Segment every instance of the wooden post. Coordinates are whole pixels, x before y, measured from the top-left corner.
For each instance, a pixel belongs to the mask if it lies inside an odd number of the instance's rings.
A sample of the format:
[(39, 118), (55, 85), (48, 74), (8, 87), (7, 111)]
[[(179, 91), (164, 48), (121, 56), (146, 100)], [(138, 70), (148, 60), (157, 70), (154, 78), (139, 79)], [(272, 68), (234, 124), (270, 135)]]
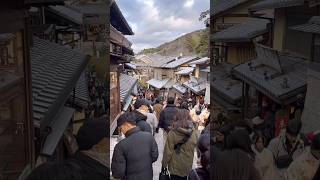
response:
[(245, 112), (245, 117), (244, 118), (248, 117), (248, 113), (249, 99), (249, 84), (245, 83), (245, 108), (244, 106)]
[(243, 80), (242, 85), (242, 96), (241, 101), (242, 107), (242, 111), (241, 115), (242, 113), (242, 118), (240, 119), (244, 120), (245, 116), (245, 108), (244, 110), (245, 102), (245, 96), (244, 98), (245, 94), (244, 92), (245, 90), (245, 84)]

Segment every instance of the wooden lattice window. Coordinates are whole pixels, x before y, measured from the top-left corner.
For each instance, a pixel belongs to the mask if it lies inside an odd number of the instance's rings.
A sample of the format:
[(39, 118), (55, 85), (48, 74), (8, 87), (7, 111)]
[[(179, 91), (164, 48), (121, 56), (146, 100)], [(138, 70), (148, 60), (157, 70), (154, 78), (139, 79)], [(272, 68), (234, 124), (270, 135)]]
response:
[(9, 56), (8, 47), (4, 45), (1, 45), (0, 48), (0, 65), (5, 66), (7, 66), (9, 63)]

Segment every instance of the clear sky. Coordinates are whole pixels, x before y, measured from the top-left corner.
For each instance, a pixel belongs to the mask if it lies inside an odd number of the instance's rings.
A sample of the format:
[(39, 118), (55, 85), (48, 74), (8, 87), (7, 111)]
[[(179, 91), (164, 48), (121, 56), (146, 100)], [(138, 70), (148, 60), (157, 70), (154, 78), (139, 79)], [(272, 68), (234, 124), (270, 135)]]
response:
[(206, 28), (203, 22), (199, 21), (199, 17), (202, 12), (210, 8), (210, 0), (116, 0), (117, 3), (124, 16), (136, 35), (126, 37), (133, 43), (132, 49), (137, 53), (145, 48), (156, 47), (161, 44), (173, 40), (182, 35), (196, 30)]

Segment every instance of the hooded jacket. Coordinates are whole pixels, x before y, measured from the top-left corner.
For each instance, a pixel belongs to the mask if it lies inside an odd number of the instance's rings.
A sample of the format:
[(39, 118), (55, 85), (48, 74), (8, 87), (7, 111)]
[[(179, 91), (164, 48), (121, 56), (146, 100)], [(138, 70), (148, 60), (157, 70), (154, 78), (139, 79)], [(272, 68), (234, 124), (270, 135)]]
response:
[(146, 122), (147, 120), (147, 116), (136, 110), (134, 110), (133, 113), (135, 114), (136, 120), (136, 126), (140, 128), (141, 132), (142, 131), (148, 132), (152, 134), (152, 129), (150, 125)]
[[(162, 167), (168, 167), (170, 174), (175, 175), (182, 177), (187, 177), (192, 168), (194, 156), (194, 153), (197, 142), (197, 135), (196, 130), (192, 129), (177, 128), (170, 131), (169, 131), (166, 143), (164, 149), (163, 157), (162, 162)], [(174, 149), (175, 145), (181, 141), (185, 136), (190, 136), (188, 140), (183, 144), (180, 147), (180, 151), (178, 152)]]

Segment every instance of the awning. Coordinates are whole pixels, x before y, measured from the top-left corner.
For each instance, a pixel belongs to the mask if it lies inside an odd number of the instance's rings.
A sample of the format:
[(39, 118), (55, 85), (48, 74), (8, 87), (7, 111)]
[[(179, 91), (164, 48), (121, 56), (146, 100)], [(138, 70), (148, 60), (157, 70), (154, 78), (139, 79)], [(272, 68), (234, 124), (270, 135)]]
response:
[[(234, 68), (234, 73), (236, 77), (244, 81), (272, 99), (276, 102), (280, 104), (288, 104), (295, 101), (296, 95), (302, 93), (306, 91), (307, 81), (306, 83), (307, 75), (307, 63), (305, 59), (282, 53), (278, 51), (281, 64), (282, 73), (276, 70), (267, 63), (263, 63), (266, 61), (261, 61), (259, 54), (257, 59), (251, 61), (240, 65)], [(270, 56), (267, 62), (270, 62), (276, 56)]]
[(320, 16), (313, 16), (308, 22), (308, 23), (300, 25), (289, 27), (290, 29), (299, 31), (304, 32), (311, 33), (320, 34)]
[(265, 0), (260, 2), (259, 2), (253, 5), (248, 9), (251, 11), (257, 11), (269, 9), (283, 8), (286, 7), (299, 6), (304, 5), (304, 1), (306, 0)]
[(43, 148), (41, 151), (41, 155), (42, 154), (49, 156), (53, 155), (54, 152), (66, 129), (67, 129), (68, 125), (72, 118), (73, 114), (75, 110), (71, 108), (65, 107), (55, 116), (55, 117), (52, 122), (49, 126), (51, 130), (51, 131), (46, 138)]
[(206, 89), (206, 81), (204, 80), (196, 80), (195, 78), (191, 78), (191, 79), (183, 83), (183, 85), (195, 93), (198, 94), (202, 92)]
[(231, 27), (216, 33), (211, 36), (211, 39), (216, 42), (249, 42), (254, 38), (260, 35), (264, 34), (268, 32), (267, 25), (269, 21), (265, 19), (262, 19), (250, 18), (247, 22), (240, 24), (235, 25)]
[(137, 66), (131, 63), (125, 63), (125, 66), (131, 69), (136, 69), (137, 67)]
[(191, 74), (194, 70), (194, 68), (192, 67), (183, 67), (177, 72), (175, 73), (178, 75), (187, 75)]
[(179, 84), (174, 84), (173, 87), (175, 90), (182, 94), (186, 93), (187, 92), (187, 88)]
[(164, 86), (172, 79), (168, 78), (163, 80), (152, 79), (148, 81), (147, 80), (147, 84), (148, 84), (158, 89), (160, 89), (164, 87)]
[(125, 103), (127, 98), (133, 93), (135, 86), (137, 84), (138, 80), (135, 78), (126, 74), (120, 74), (119, 80), (120, 82), (120, 97), (121, 103)]
[(216, 95), (220, 97), (226, 101), (231, 104), (235, 104), (242, 99), (242, 85), (241, 81), (234, 80), (229, 77), (226, 78), (218, 79), (215, 79), (217, 80), (211, 82), (211, 91)]
[(193, 64), (197, 65), (202, 64), (206, 64), (210, 62), (210, 58), (206, 57), (205, 57), (203, 58), (202, 58), (198, 60), (190, 62), (189, 65), (195, 65)]

